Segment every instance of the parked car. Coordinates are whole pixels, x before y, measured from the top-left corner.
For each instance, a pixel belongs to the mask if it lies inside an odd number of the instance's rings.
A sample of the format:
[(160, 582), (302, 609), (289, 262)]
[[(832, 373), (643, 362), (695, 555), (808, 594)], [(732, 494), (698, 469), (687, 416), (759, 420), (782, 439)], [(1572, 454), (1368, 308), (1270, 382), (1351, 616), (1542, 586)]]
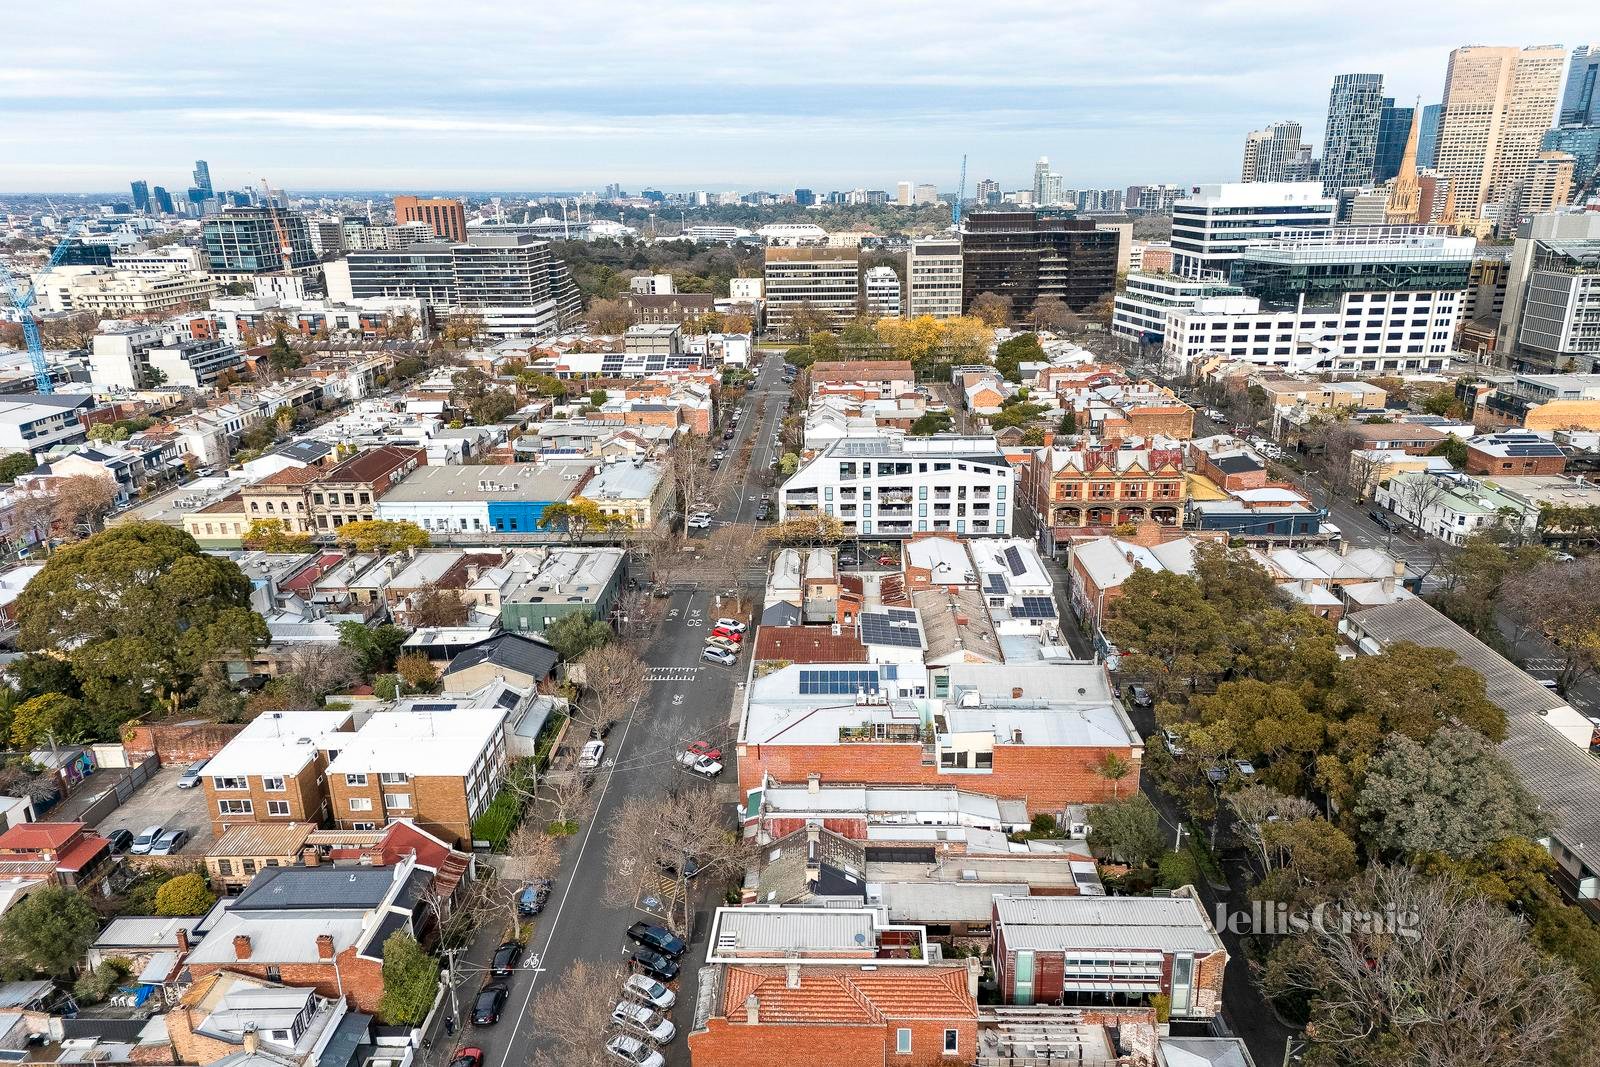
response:
[(517, 909), (520, 915), (531, 917), (540, 914), (544, 908), (553, 889), (553, 882), (549, 879), (540, 879), (523, 887), (517, 898)]
[(667, 929), (658, 925), (640, 921), (629, 927), (627, 931), (628, 938), (650, 949), (675, 958), (681, 957), (686, 950), (686, 943)]
[(143, 830), (132, 843), (128, 851), (135, 855), (148, 855), (157, 842), (166, 832), (166, 828), (161, 825), (153, 825)]
[(513, 941), (508, 941), (501, 944), (496, 950), (493, 956), (491, 966), (491, 976), (498, 978), (511, 977), (523, 953), (523, 947), (520, 943)]
[(1250, 761), (1242, 759), (1235, 759), (1232, 763), (1234, 772), (1243, 777), (1253, 777), (1255, 773), (1255, 769), (1253, 765)]
[(190, 836), (188, 831), (184, 829), (175, 829), (167, 832), (160, 837), (149, 850), (149, 855), (171, 855), (177, 853), (187, 842)]
[(725, 666), (731, 666), (737, 663), (738, 657), (735, 653), (708, 644), (702, 651), (702, 659), (707, 660)]
[(631, 1000), (622, 1000), (615, 1005), (612, 1015), (613, 1022), (620, 1027), (640, 1034), (659, 1044), (670, 1042), (676, 1034), (676, 1029), (670, 1021), (664, 1019), (649, 1007)]
[(1387, 531), (1393, 532), (1398, 528), (1397, 523), (1391, 518), (1378, 509), (1369, 509), (1369, 516), (1376, 525)]
[(720, 761), (704, 757), (698, 757), (691, 763), (687, 764), (687, 769), (693, 773), (697, 774), (709, 779), (719, 776), (724, 768)]
[(765, 521), (770, 517), (771, 513), (770, 505), (763, 503), (758, 505), (756, 512), (756, 517), (757, 521)]
[(631, 952), (630, 960), (640, 971), (663, 982), (671, 982), (678, 977), (680, 970), (679, 964), (675, 960), (642, 946)]
[(665, 1059), (661, 1053), (651, 1048), (638, 1038), (625, 1034), (612, 1037), (605, 1046), (608, 1053), (618, 1061), (638, 1067), (663, 1067)]
[(735, 435), (735, 430), (730, 427), (724, 431), (722, 439), (725, 441), (731, 441)]
[(1180, 757), (1184, 755), (1186, 750), (1180, 741), (1177, 734), (1170, 729), (1162, 730), (1162, 737), (1170, 754), (1176, 757)]
[(591, 770), (599, 767), (607, 747), (603, 740), (595, 739), (586, 743), (581, 751), (577, 764), (579, 770)]
[(719, 624), (712, 629), (710, 633), (711, 637), (721, 638), (737, 644), (741, 643), (744, 635), (742, 630), (736, 630), (723, 626)]
[(747, 632), (747, 624), (736, 619), (725, 617), (719, 617), (714, 622), (715, 628), (730, 630), (741, 635)]
[(638, 998), (659, 1010), (669, 1010), (675, 1003), (675, 994), (664, 985), (642, 974), (635, 974), (628, 977), (625, 981), (623, 987), (625, 993)]
[(483, 1056), (482, 1049), (477, 1047), (462, 1047), (455, 1052), (448, 1067), (481, 1067)]
[(740, 645), (736, 642), (720, 636), (712, 636), (707, 639), (706, 644), (707, 648), (715, 648), (729, 653), (736, 656), (740, 650)]
[(608, 735), (613, 723), (608, 720), (592, 724), (590, 728), (590, 735), (591, 739), (603, 739)]
[(1133, 704), (1138, 707), (1145, 708), (1153, 706), (1153, 697), (1146, 688), (1141, 685), (1131, 685), (1130, 690), (1130, 697)]
[(209, 758), (202, 758), (191, 763), (186, 767), (177, 784), (178, 789), (192, 789), (200, 784), (201, 772), (209, 762)]
[(721, 758), (720, 748), (714, 746), (708, 742), (698, 740), (689, 743), (686, 747), (686, 753), (709, 758), (714, 760)]
[(701, 512), (697, 512), (690, 515), (687, 522), (688, 529), (710, 529), (712, 522), (712, 518), (709, 513)]
[[(694, 879), (703, 869), (695, 857), (689, 856), (685, 864), (685, 874), (688, 879)], [(678, 868), (671, 862), (658, 862), (658, 867), (662, 872), (670, 877), (677, 878)]]
[(482, 1026), (494, 1025), (498, 1021), (509, 991), (507, 985), (502, 982), (492, 982), (483, 987), (474, 1002), (472, 1021), (475, 1025)]

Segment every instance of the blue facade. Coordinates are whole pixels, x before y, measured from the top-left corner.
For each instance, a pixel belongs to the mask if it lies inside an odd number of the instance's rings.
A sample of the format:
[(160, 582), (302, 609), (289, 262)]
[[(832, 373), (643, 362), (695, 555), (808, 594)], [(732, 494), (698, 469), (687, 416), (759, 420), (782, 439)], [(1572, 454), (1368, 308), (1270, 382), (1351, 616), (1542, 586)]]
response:
[(1436, 165), (1438, 135), (1442, 116), (1442, 103), (1424, 106), (1419, 129), (1417, 163), (1418, 168), (1428, 168)]
[(1285, 513), (1277, 516), (1260, 510), (1252, 512), (1191, 512), (1187, 526), (1194, 529), (1227, 531), (1232, 537), (1247, 539), (1284, 539), (1319, 534), (1321, 522), (1327, 517), (1324, 511)]
[(497, 532), (524, 532), (537, 531), (543, 511), (553, 501), (496, 501), (487, 504), (489, 525)]

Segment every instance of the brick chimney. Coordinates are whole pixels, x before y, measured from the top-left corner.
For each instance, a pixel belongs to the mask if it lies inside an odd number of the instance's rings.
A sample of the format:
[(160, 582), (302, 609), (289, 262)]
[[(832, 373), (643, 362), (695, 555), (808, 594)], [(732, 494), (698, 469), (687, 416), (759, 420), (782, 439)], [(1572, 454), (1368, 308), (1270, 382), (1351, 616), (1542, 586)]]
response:
[(332, 960), (335, 954), (334, 949), (334, 942), (332, 936), (327, 934), (322, 934), (317, 936), (316, 940), (319, 959), (326, 960)]
[(243, 1035), (243, 1048), (245, 1053), (253, 1055), (259, 1051), (259, 1034), (255, 1026), (251, 1025), (245, 1031)]
[(250, 960), (252, 953), (251, 940), (248, 935), (240, 934), (234, 936), (233, 940), (236, 959), (241, 960)]
[(316, 867), (320, 865), (320, 851), (317, 847), (314, 846), (303, 849), (302, 853), (302, 861), (306, 867)]
[(1042, 436), (1042, 446), (1047, 449), (1052, 447), (1055, 439), (1055, 433), (1051, 431), (1046, 431)]
[(745, 1001), (745, 1020), (748, 1025), (758, 1025), (760, 1021), (759, 1014), (759, 1000), (755, 994), (750, 994)]
[(968, 993), (975, 1001), (978, 995), (981, 970), (981, 964), (977, 956), (967, 958), (966, 962), (967, 974), (967, 985)]
[(191, 947), (187, 930), (181, 926), (177, 929), (176, 936), (176, 944), (178, 953), (180, 958), (187, 955), (190, 951)]

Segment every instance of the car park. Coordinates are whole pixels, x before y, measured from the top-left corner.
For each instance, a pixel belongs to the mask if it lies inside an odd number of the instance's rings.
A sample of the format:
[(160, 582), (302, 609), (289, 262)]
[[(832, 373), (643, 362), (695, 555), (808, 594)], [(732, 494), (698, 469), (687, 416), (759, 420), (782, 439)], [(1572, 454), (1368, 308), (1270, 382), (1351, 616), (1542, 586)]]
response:
[(507, 985), (502, 982), (492, 982), (481, 989), (474, 1002), (472, 1021), (475, 1025), (486, 1026), (495, 1024), (499, 1019), (509, 991)]
[(550, 879), (540, 879), (523, 887), (518, 894), (516, 906), (519, 914), (526, 917), (536, 916), (542, 912), (552, 891), (553, 885)]
[(604, 756), (606, 745), (604, 741), (596, 739), (586, 743), (580, 753), (576, 766), (581, 770), (591, 770), (599, 767)]
[(726, 666), (733, 666), (739, 660), (737, 655), (724, 649), (708, 645), (702, 651), (702, 659)]
[(166, 832), (166, 827), (159, 825), (154, 825), (147, 828), (139, 834), (130, 847), (129, 852), (135, 855), (148, 855), (156, 843)]
[(713, 637), (725, 639), (735, 644), (742, 644), (743, 636), (743, 631), (730, 628), (719, 625), (713, 628), (709, 636)]
[(209, 762), (209, 758), (202, 758), (191, 763), (186, 767), (177, 784), (178, 789), (192, 789), (200, 784), (201, 772)]
[(622, 1000), (615, 1005), (612, 1015), (612, 1022), (624, 1029), (640, 1034), (659, 1044), (670, 1042), (676, 1034), (675, 1026), (645, 1005), (629, 1000)]
[(105, 835), (114, 854), (120, 854), (128, 852), (134, 842), (134, 836), (131, 831), (124, 828), (119, 828), (110, 831)]
[(625, 1034), (612, 1037), (605, 1046), (607, 1051), (612, 1057), (620, 1062), (638, 1067), (663, 1067), (665, 1060), (663, 1055), (635, 1037)]
[(491, 976), (498, 978), (508, 977), (512, 975), (523, 954), (523, 947), (520, 943), (513, 941), (508, 941), (501, 944), (496, 950), (492, 958), (491, 969)]
[(483, 1056), (482, 1048), (468, 1046), (459, 1049), (453, 1054), (448, 1067), (481, 1067)]
[(725, 617), (719, 617), (714, 622), (715, 628), (730, 630), (742, 635), (748, 630), (747, 624), (736, 619)]
[(679, 964), (673, 959), (642, 946), (637, 948), (631, 953), (629, 958), (632, 964), (645, 974), (663, 982), (671, 982), (678, 977), (680, 970)]
[(165, 832), (149, 849), (149, 855), (172, 855), (180, 851), (189, 838), (189, 831), (182, 829), (176, 829)]
[(623, 987), (625, 993), (644, 1001), (660, 1011), (670, 1009), (675, 1003), (675, 994), (664, 985), (644, 975), (636, 974), (628, 977), (625, 981)]

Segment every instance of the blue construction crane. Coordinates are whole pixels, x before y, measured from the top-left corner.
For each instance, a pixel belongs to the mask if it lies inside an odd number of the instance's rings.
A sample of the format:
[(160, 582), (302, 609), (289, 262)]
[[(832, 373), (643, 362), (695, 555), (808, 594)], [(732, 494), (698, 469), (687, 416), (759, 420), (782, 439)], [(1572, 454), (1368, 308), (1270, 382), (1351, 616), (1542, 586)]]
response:
[[(35, 377), (37, 391), (42, 394), (54, 393), (52, 377), (45, 356), (38, 324), (32, 310), (37, 295), (35, 286), (31, 283), (25, 286), (11, 272), (4, 263), (0, 261), (0, 281), (3, 281), (19, 314), (26, 344)], [(48, 272), (59, 266), (76, 234), (76, 230), (68, 233), (54, 249), (42, 272)]]
[(952, 218), (953, 225), (958, 228), (961, 220), (962, 202), (964, 198), (967, 163), (967, 157), (964, 153), (962, 160), (959, 183), (953, 207)]

